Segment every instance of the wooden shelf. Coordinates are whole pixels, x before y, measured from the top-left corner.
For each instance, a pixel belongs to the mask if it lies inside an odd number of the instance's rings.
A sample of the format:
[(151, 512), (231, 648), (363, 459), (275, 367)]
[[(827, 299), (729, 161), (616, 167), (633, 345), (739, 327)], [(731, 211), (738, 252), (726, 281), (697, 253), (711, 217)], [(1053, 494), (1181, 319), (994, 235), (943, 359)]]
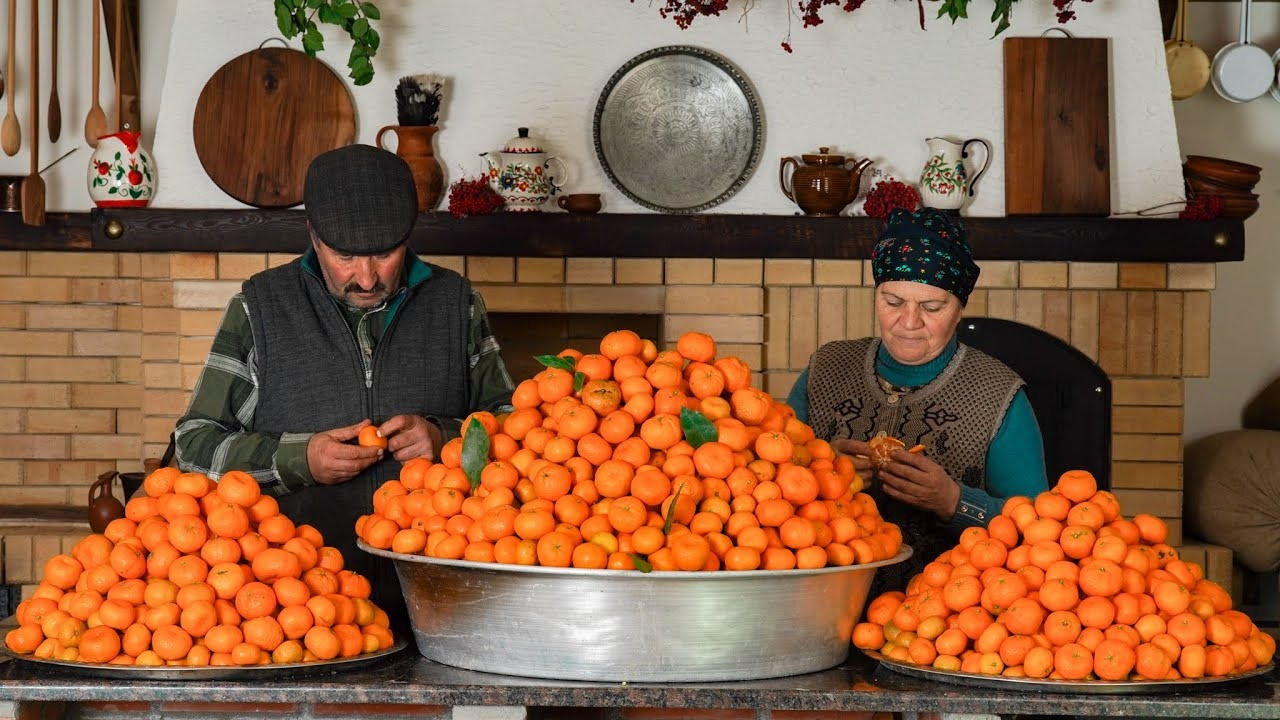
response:
[[(423, 255), (451, 255), (545, 257), (780, 258), (867, 259), (881, 228), (881, 222), (865, 217), (812, 218), (801, 216), (704, 214), (697, 215), (621, 214), (572, 215), (564, 213), (506, 214), (458, 219), (441, 212), (422, 215), (411, 237), (411, 248)], [(0, 214), (0, 250), (155, 252), (299, 252), (306, 247), (305, 214), (300, 210), (97, 209), (87, 213), (49, 213), (45, 227), (26, 227), (17, 214)], [(1033, 217), (963, 219), (977, 260), (1112, 262), (1230, 262), (1244, 259), (1244, 231), (1242, 220), (1189, 221), (1138, 218)], [(121, 232), (110, 238), (108, 234), (117, 224)]]

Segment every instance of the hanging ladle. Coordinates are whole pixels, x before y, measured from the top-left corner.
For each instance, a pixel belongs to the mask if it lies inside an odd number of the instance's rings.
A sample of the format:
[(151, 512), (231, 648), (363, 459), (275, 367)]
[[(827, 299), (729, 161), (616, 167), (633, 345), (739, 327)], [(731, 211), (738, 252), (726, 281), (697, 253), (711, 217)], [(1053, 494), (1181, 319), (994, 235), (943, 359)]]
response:
[(92, 18), (92, 72), (91, 77), (92, 103), (85, 120), (84, 132), (87, 144), (92, 147), (96, 147), (98, 138), (106, 134), (107, 122), (106, 114), (100, 104), (99, 99), (100, 51), (100, 2), (95, 0), (91, 3), (93, 8)]
[[(15, 112), (13, 88), (9, 88), (6, 114), (0, 125), (0, 147), (7, 155), (12, 156), (18, 152), (21, 142), (21, 128)], [(11, 84), (15, 72), (17, 5), (17, 0), (9, 0), (9, 41), (6, 76)]]

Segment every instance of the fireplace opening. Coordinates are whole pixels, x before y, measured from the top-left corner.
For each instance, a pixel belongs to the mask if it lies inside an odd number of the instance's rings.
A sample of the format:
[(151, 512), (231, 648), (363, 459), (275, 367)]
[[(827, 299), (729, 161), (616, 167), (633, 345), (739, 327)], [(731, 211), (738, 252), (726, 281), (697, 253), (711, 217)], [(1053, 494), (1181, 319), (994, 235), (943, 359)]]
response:
[(515, 382), (531, 377), (544, 368), (534, 357), (541, 355), (556, 354), (566, 348), (573, 348), (585, 354), (599, 353), (599, 340), (609, 332), (622, 329), (630, 329), (644, 338), (652, 339), (661, 345), (662, 331), (662, 316), (657, 314), (615, 314), (490, 312), (489, 317), (493, 333), (499, 344), (505, 365)]
[(1086, 355), (1054, 335), (1029, 325), (997, 318), (974, 317), (961, 320), (958, 333), (959, 340), (1002, 361), (1022, 377), (1043, 437), (1048, 478), (1051, 487), (1064, 471), (1083, 468), (1093, 474), (1100, 489), (1110, 489), (1111, 453), (1111, 384), (1105, 372)]

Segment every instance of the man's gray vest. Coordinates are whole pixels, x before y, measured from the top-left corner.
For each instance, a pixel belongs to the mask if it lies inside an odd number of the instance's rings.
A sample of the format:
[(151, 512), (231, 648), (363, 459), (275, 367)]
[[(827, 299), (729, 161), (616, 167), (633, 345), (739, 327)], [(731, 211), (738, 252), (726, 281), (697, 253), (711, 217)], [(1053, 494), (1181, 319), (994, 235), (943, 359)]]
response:
[[(358, 343), (338, 300), (330, 295), (322, 279), (301, 268), (301, 259), (252, 277), (242, 285), (254, 337), (259, 395), (253, 426), (256, 431), (277, 434), (286, 432), (313, 433), (350, 425), (368, 417), (376, 426), (397, 414), (461, 418), (470, 410), (468, 349), (470, 284), (455, 272), (431, 265), (432, 277), (410, 289), (373, 351), (371, 377), (366, 377)], [(310, 523), (323, 533), (326, 543), (342, 550), (347, 566), (369, 577), (375, 588), (375, 602), (394, 613), (401, 600), (393, 569), (355, 547), (355, 519), (372, 511), (372, 493), (382, 482), (398, 477), (401, 465), (389, 455), (349, 482), (331, 486), (313, 486), (279, 498), (281, 511), (299, 524)]]
[[(808, 377), (809, 421), (817, 436), (829, 440), (847, 438), (864, 441), (881, 433), (901, 439), (909, 447), (922, 444), (926, 455), (941, 465), (953, 479), (975, 488), (986, 489), (986, 453), (1017, 391), (1024, 385), (1020, 377), (1000, 361), (961, 343), (947, 367), (929, 384), (895, 397), (878, 382), (874, 362), (881, 343), (877, 337), (826, 343), (811, 358)], [(885, 495), (877, 482), (868, 489), (885, 519), (898, 525), (915, 553), (910, 561), (879, 570), (876, 586), (900, 579), (899, 586), (886, 589), (902, 589), (911, 575), (955, 543), (956, 538), (946, 531), (935, 515), (921, 511)]]

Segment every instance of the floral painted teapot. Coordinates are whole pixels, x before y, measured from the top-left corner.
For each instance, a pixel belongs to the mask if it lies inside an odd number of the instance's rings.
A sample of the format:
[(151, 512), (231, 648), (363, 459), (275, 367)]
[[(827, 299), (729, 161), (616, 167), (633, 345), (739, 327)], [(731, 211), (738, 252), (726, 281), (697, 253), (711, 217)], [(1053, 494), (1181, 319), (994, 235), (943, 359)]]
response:
[[(540, 212), (542, 206), (555, 191), (562, 189), (567, 180), (567, 170), (557, 156), (548, 157), (539, 141), (529, 137), (528, 128), (518, 128), (518, 136), (508, 140), (501, 152), (495, 151), (480, 153), (487, 163), (489, 184), (503, 199), (507, 212)], [(553, 161), (561, 170), (554, 176), (550, 174)]]
[(116, 133), (101, 136), (91, 157), (87, 177), (89, 195), (98, 207), (145, 207), (153, 198), (155, 187), (155, 167), (150, 155), (140, 143), (141, 133), (136, 131), (124, 130)]

